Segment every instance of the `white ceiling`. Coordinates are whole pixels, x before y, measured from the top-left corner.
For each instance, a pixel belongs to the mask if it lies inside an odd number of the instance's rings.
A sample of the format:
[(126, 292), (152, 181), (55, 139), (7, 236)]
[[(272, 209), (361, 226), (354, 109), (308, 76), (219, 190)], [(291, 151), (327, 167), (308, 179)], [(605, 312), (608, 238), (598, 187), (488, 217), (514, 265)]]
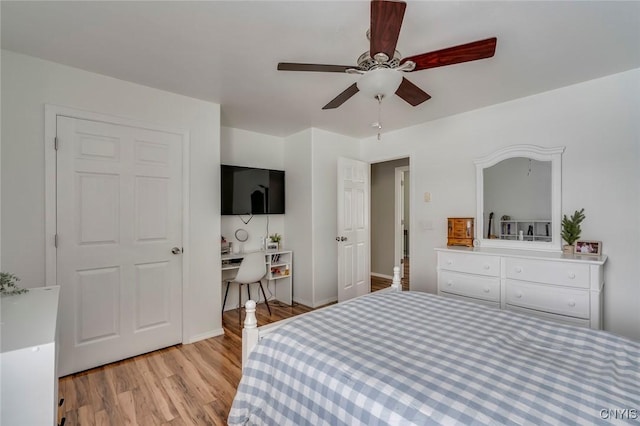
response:
[[(346, 65), (355, 65), (357, 57), (368, 48), (369, 1), (290, 1), (112, 2), (1, 2), (2, 48), (220, 104), (223, 125), (278, 136), (286, 136), (312, 126), (359, 138), (374, 135), (371, 123), (377, 120), (377, 102), (359, 93), (337, 109), (324, 111), (320, 108), (357, 80), (357, 76), (334, 73), (292, 72), (275, 71), (278, 61)], [(405, 57), (494, 36), (499, 40), (494, 58), (405, 74), (410, 80), (431, 95), (433, 99), (413, 108), (396, 96), (384, 100), (382, 110), (383, 132), (640, 67), (640, 2), (595, 1), (529, 2), (409, 1), (397, 47)]]

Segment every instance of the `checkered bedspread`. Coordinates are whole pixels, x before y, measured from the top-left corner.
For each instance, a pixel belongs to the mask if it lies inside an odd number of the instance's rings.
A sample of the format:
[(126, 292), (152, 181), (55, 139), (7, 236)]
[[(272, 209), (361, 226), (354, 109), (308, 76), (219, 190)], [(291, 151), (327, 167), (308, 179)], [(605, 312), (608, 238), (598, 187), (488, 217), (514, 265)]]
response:
[(513, 424), (581, 424), (608, 423), (614, 419), (640, 424), (640, 344), (605, 332), (557, 324), (522, 315), (418, 292), (390, 292), (371, 295), (308, 314), (285, 325), (265, 337), (250, 356), (228, 418), (229, 424), (304, 425)]

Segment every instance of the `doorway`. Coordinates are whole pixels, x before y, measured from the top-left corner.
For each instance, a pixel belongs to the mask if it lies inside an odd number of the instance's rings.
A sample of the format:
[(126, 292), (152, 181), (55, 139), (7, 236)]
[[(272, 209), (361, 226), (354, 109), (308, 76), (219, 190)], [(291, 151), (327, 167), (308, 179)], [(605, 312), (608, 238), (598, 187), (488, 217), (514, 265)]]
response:
[(380, 290), (391, 285), (393, 267), (397, 265), (401, 268), (403, 290), (408, 290), (410, 286), (409, 263), (410, 243), (409, 239), (410, 231), (410, 163), (409, 158), (398, 159), (371, 164), (371, 291)]

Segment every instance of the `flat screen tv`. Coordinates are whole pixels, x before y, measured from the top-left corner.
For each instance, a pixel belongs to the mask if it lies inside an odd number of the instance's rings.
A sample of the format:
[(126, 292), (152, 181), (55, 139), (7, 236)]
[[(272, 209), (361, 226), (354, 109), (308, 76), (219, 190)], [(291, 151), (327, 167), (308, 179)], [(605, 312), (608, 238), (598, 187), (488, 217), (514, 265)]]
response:
[(280, 170), (274, 170), (228, 165), (221, 165), (221, 215), (242, 215), (285, 214), (285, 172)]

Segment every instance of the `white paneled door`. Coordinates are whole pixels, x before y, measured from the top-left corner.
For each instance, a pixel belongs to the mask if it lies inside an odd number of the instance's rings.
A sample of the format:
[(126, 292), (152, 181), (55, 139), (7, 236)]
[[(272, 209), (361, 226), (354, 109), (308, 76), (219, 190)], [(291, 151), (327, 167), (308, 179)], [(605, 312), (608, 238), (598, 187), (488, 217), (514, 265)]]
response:
[(370, 172), (368, 163), (340, 157), (338, 161), (337, 174), (337, 192), (338, 196), (337, 205), (337, 222), (338, 226), (336, 239), (338, 246), (338, 301), (341, 302), (370, 292), (370, 253), (369, 194), (370, 190), (369, 180)]
[(59, 372), (61, 376), (179, 343), (182, 339), (182, 240), (183, 220), (182, 135), (100, 122), (57, 116), (57, 266), (57, 283), (61, 285)]

